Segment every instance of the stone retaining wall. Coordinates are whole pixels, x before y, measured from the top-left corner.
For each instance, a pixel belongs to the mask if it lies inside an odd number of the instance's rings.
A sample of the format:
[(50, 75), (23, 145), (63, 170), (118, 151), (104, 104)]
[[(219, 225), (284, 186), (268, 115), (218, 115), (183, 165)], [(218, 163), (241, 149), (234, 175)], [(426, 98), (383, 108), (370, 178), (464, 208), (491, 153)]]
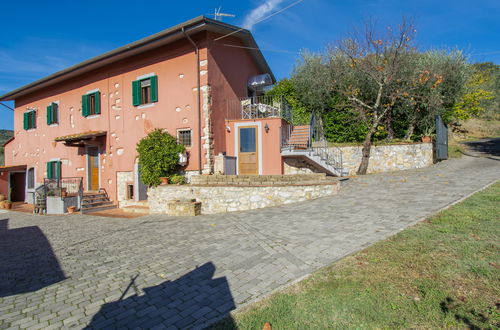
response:
[[(370, 159), (367, 173), (373, 173), (386, 172), (410, 169), (421, 168), (429, 166), (433, 164), (433, 143), (415, 143), (411, 144), (407, 144), (372, 146)], [(362, 146), (354, 146), (350, 147), (341, 147), (343, 164), (344, 169), (348, 170), (350, 175), (355, 175), (361, 161), (362, 153)], [(309, 164), (294, 160), (285, 163), (284, 169), (286, 174), (307, 173), (311, 173), (315, 171)]]
[[(265, 176), (198, 176), (206, 179), (196, 179), (201, 181), (205, 180), (205, 184), (173, 185), (160, 186), (148, 189), (148, 200), (151, 213), (162, 213), (169, 214), (168, 203), (169, 201), (181, 198), (195, 199), (201, 203), (201, 214), (210, 214), (255, 209), (299, 202), (335, 194), (338, 192), (340, 186), (338, 180), (321, 175), (283, 176), (279, 175)], [(214, 183), (217, 179), (224, 180)]]

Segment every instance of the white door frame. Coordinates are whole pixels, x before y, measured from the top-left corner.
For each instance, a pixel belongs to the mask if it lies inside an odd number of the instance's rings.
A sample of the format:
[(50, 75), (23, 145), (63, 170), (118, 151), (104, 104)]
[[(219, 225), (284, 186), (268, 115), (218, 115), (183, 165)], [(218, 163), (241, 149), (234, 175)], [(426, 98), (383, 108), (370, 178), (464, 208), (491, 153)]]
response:
[[(238, 158), (239, 152), (239, 127), (253, 126), (257, 127), (258, 147), (258, 174), (262, 176), (262, 123), (258, 121), (259, 122), (242, 122), (234, 123), (235, 136), (234, 141), (234, 155)], [(236, 173), (239, 174), (239, 169), (238, 160), (237, 158), (236, 164)]]

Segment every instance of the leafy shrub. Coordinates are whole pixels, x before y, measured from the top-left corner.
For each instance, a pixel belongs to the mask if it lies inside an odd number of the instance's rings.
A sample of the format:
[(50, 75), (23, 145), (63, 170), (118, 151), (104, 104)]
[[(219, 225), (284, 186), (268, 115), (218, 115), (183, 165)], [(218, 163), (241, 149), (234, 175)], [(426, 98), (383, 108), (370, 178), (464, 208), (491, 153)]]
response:
[(141, 167), (141, 178), (144, 183), (149, 186), (158, 186), (161, 182), (160, 177), (166, 177), (175, 173), (179, 167), (178, 163), (179, 157), (179, 153), (183, 153), (185, 150), (184, 146), (178, 144), (176, 138), (160, 129), (156, 129), (139, 141), (136, 148), (139, 155), (139, 163)]
[(183, 175), (175, 174), (171, 176), (170, 175), (169, 182), (172, 184), (185, 184), (187, 182), (186, 179)]

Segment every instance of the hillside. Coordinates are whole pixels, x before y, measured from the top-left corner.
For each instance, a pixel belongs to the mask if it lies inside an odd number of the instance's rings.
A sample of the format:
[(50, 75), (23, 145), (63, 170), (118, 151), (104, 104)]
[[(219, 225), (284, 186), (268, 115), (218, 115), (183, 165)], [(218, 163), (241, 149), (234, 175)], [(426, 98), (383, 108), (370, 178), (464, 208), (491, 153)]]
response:
[(4, 165), (4, 155), (3, 144), (7, 141), (12, 137), (14, 132), (11, 130), (0, 130), (0, 165)]

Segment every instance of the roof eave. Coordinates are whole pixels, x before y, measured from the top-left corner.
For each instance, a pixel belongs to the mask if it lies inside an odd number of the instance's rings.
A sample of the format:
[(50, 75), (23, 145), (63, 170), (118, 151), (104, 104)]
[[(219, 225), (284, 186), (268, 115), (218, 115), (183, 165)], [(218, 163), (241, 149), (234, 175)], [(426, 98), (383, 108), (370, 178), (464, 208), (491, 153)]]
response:
[[(13, 100), (41, 89), (99, 68), (112, 63), (164, 45), (180, 39), (184, 38), (183, 29), (188, 33), (195, 33), (203, 31), (207, 25), (215, 27), (218, 26), (222, 30), (239, 30), (234, 35), (240, 37), (250, 48), (259, 48), (251, 33), (247, 30), (238, 28), (238, 27), (210, 19), (203, 16), (200, 16), (132, 43), (126, 45), (103, 54), (60, 71), (19, 88), (0, 96), (0, 101)], [(276, 80), (269, 66), (262, 53), (258, 50), (249, 50), (251, 51), (258, 52), (255, 57), (258, 65), (264, 70), (270, 74), (275, 83)]]

